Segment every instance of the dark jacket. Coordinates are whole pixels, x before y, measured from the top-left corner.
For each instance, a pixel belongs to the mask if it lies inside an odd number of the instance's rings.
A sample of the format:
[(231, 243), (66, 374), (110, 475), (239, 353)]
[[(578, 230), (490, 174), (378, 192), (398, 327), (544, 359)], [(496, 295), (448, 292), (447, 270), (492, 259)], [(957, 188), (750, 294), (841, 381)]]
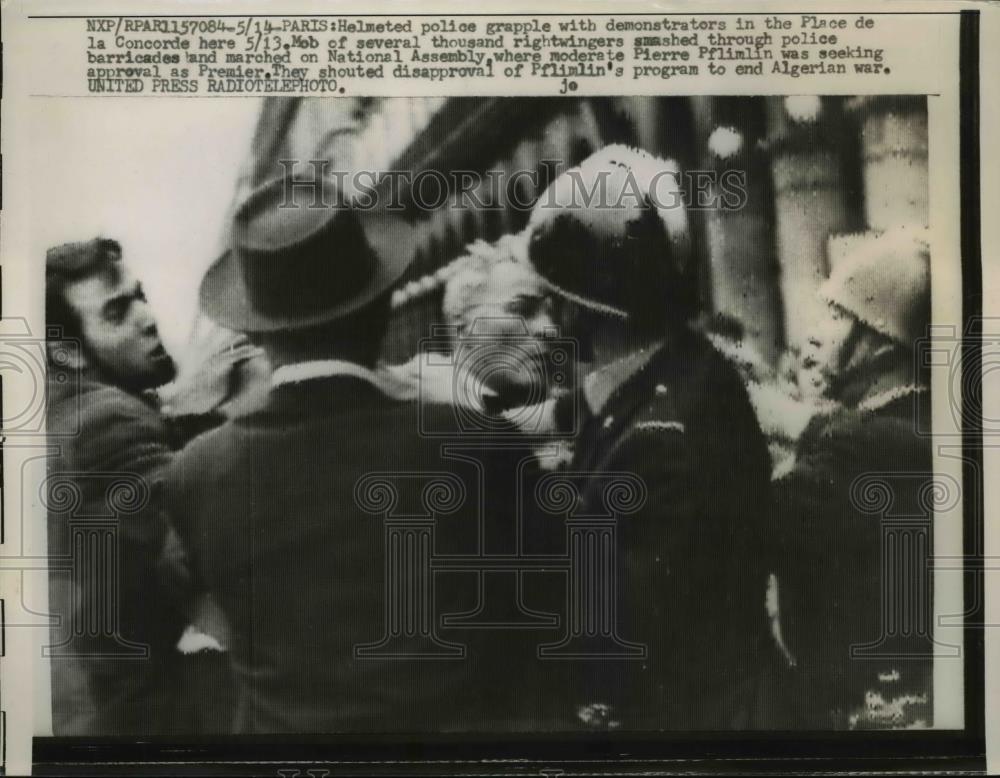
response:
[(748, 726), (764, 635), (766, 574), (761, 554), (769, 505), (770, 456), (744, 387), (730, 364), (701, 337), (684, 330), (662, 346), (597, 409), (580, 402), (583, 420), (571, 469), (588, 477), (579, 510), (581, 514), (604, 512), (602, 492), (617, 473), (636, 476), (644, 486), (645, 497), (637, 511), (618, 520), (617, 568), (620, 638), (646, 646), (645, 659), (578, 660), (569, 673), (567, 697), (575, 694), (581, 702), (611, 705), (610, 718), (623, 728), (720, 729)]
[(172, 565), (163, 555), (169, 528), (159, 504), (162, 480), (172, 455), (169, 427), (153, 403), (84, 374), (79, 381), (50, 382), (48, 401), (48, 430), (53, 448), (46, 487), (49, 526), (50, 608), (57, 621), (52, 628), (53, 724), (55, 734), (114, 734), (164, 732), (168, 724), (167, 690), (175, 645), (184, 625), (189, 583), (183, 566)]
[[(923, 719), (927, 724), (931, 681), (930, 592), (929, 566), (932, 532), (927, 497), (933, 475), (931, 440), (919, 434), (918, 411), (927, 406), (908, 394), (869, 410), (843, 408), (830, 415), (815, 417), (800, 437), (794, 471), (776, 483), (778, 530), (777, 556), (782, 630), (797, 667), (783, 681), (789, 726), (820, 729), (866, 726), (901, 726)], [(897, 718), (886, 703), (912, 695), (915, 704), (903, 705)], [(871, 645), (866, 657), (851, 656), (852, 646), (860, 646)], [(895, 596), (883, 603), (883, 598), (894, 593), (907, 599), (901, 610)], [(902, 567), (894, 555), (899, 551), (909, 559)], [(906, 624), (891, 624), (894, 618), (906, 617)]]
[[(452, 649), (463, 642), (461, 635), (441, 629), (440, 616), (475, 610), (477, 594), (476, 580), (442, 583), (434, 576), (433, 607), (425, 628), (437, 633), (406, 643), (404, 654), (389, 658), (371, 655), (369, 648), (391, 633), (385, 566), (407, 551), (400, 545), (387, 552), (386, 514), (396, 523), (434, 515), (425, 551), (440, 554), (475, 554), (478, 534), (477, 521), (483, 498), (477, 463), (444, 457), (441, 437), (421, 435), (421, 431), (454, 428), (454, 409), (393, 400), (361, 378), (338, 376), (279, 386), (262, 407), (194, 441), (175, 461), (168, 484), (168, 502), (198, 568), (232, 623), (232, 657), (242, 694), (234, 729), (240, 732), (445, 731), (490, 728), (489, 693), (483, 694), (483, 679), (510, 679), (469, 645), (461, 657)], [(423, 492), (424, 485), (442, 475), (455, 487), (447, 510)], [(446, 656), (429, 659), (418, 654), (443, 642)], [(393, 484), (383, 490), (362, 479), (373, 475)], [(407, 589), (411, 594), (432, 597), (431, 590), (422, 584)], [(390, 641), (380, 648), (400, 652), (400, 643)], [(368, 656), (356, 653), (367, 644)]]

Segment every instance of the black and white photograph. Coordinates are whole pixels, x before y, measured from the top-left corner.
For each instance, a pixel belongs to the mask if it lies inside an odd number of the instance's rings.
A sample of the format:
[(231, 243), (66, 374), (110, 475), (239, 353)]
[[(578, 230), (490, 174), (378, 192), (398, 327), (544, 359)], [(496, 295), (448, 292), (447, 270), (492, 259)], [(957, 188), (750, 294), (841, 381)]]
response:
[[(56, 735), (915, 728), (935, 726), (930, 575), (934, 491), (926, 351), (930, 314), (927, 101), (924, 97), (266, 99), (251, 118), (249, 152), (232, 170), (231, 201), (220, 200), (204, 255), (178, 255), (169, 241), (148, 251), (145, 218), (127, 233), (82, 234), (46, 249), (46, 323), (50, 330), (49, 433), (64, 443), (47, 476), (49, 552), (71, 563), (50, 569), (52, 730)], [(879, 518), (890, 496), (901, 522)], [(173, 197), (192, 185), (186, 176), (169, 184)], [(185, 224), (167, 223), (156, 231), (183, 234)]]
[(990, 374), (1000, 352), (987, 206), (990, 110), (980, 102), (980, 11), (907, 3), (829, 10), (512, 10), (351, 8), (267, 8), (79, 9), (46, 0), (34, 15), (15, 0), (17, 41), (5, 35), (0, 361), (3, 394), (0, 639), (0, 772), (46, 775), (157, 774), (645, 774), (778, 771), (985, 770), (995, 574)]

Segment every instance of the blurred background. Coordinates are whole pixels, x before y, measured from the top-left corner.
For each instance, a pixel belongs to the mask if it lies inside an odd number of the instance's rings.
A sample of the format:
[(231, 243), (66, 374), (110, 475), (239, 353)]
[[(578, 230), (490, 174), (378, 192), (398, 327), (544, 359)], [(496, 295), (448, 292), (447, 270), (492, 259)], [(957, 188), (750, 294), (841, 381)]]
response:
[[(537, 188), (522, 175), (506, 199), (530, 204), (556, 175), (608, 143), (625, 143), (677, 161), (683, 171), (745, 170), (747, 201), (741, 210), (695, 209), (689, 213), (696, 253), (689, 282), (703, 314), (731, 336), (741, 338), (773, 369), (786, 354), (798, 354), (826, 308), (815, 299), (816, 287), (864, 234), (906, 225), (920, 227), (928, 223), (927, 111), (924, 97), (696, 97), (532, 98), (311, 98), (45, 101), (37, 118), (33, 227), (39, 257), (49, 245), (99, 234), (119, 239), (160, 316), (165, 339), (183, 363), (186, 342), (203, 338), (214, 327), (197, 315), (197, 288), (202, 272), (223, 249), (231, 206), (257, 183), (281, 170), (278, 159), (329, 160), (331, 170), (438, 170), (450, 180), (449, 171), (537, 171)], [(476, 238), (491, 240), (524, 227), (530, 211), (523, 207), (418, 209), (404, 190), (403, 201), (419, 228), (415, 259), (394, 302), (394, 316), (384, 354), (390, 363), (412, 358), (432, 324), (439, 323), (444, 269)]]
[(122, 245), (125, 260), (143, 282), (169, 349), (181, 359), (197, 311), (197, 290), (201, 275), (217, 254), (227, 208), (234, 195), (237, 171), (248, 153), (261, 99), (120, 99), (95, 97), (84, 99), (36, 98), (26, 103), (32, 114), (32, 168), (30, 220), (32, 253), (41, 266), (47, 248), (68, 241), (86, 240), (97, 235), (116, 238)]

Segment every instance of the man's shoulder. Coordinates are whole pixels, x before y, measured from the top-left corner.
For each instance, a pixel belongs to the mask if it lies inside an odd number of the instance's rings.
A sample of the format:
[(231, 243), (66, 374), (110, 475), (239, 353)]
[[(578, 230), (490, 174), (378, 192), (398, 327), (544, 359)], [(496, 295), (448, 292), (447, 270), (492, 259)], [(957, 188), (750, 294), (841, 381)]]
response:
[(632, 399), (638, 400), (633, 427), (643, 431), (648, 430), (684, 432), (686, 422), (712, 405), (728, 418), (739, 409), (750, 408), (749, 397), (737, 371), (730, 363), (707, 339), (692, 332), (677, 349), (665, 348), (652, 361), (647, 379), (637, 385), (636, 391), (640, 393)]
[(613, 407), (608, 408), (600, 423), (610, 429), (614, 441), (609, 441), (613, 459), (625, 459), (638, 468), (659, 471), (665, 468), (682, 466), (682, 460), (689, 459), (688, 467), (709, 466), (715, 470), (738, 458), (734, 473), (769, 473), (770, 467), (765, 441), (745, 387), (737, 371), (707, 340), (694, 336), (675, 351), (666, 350), (651, 362), (649, 372), (621, 410), (626, 416), (620, 422)]
[(749, 403), (745, 385), (736, 366), (705, 337), (700, 332), (684, 331), (672, 342), (668, 341), (650, 361), (648, 373), (651, 379), (644, 384), (646, 391), (661, 391), (660, 386), (668, 386), (681, 405), (705, 402), (731, 403), (737, 398), (742, 398)]
[(323, 432), (323, 439), (340, 444), (342, 438), (374, 437), (388, 435), (403, 439), (409, 436), (420, 437), (422, 428), (442, 428), (451, 421), (447, 409), (429, 405), (423, 406), (412, 400), (397, 400), (387, 397), (361, 406), (346, 405), (331, 412), (321, 405), (314, 408), (307, 402), (297, 406), (292, 410), (266, 401), (251, 409), (227, 419), (224, 423), (194, 438), (183, 450), (184, 457), (214, 456), (219, 450), (231, 450), (235, 447), (277, 439), (313, 439), (318, 432)]
[(215, 455), (218, 451), (257, 442), (314, 438), (319, 431), (330, 445), (339, 447), (362, 438), (392, 438), (396, 448), (414, 445), (422, 441), (430, 443), (444, 439), (486, 440), (518, 432), (517, 428), (503, 416), (490, 416), (476, 409), (444, 403), (395, 398), (379, 393), (358, 404), (348, 403), (331, 406), (307, 399), (292, 406), (278, 402), (265, 402), (249, 411), (230, 418), (223, 424), (198, 436), (184, 448), (184, 458)]
[(263, 409), (228, 418), (223, 422), (193, 437), (175, 454), (173, 472), (180, 470), (190, 474), (215, 470), (222, 463), (231, 461), (252, 439), (254, 426), (260, 426), (260, 419), (255, 418), (263, 414)]
[(168, 426), (155, 401), (151, 401), (113, 385), (87, 378), (83, 378), (73, 385), (50, 384), (47, 399), (48, 428), (51, 434), (72, 434), (79, 439), (102, 438), (118, 436), (167, 439), (169, 435)]
[(235, 427), (235, 419), (227, 419), (222, 423), (193, 437), (177, 452), (177, 458), (191, 458), (208, 453), (214, 450), (228, 447), (233, 436)]
[(931, 446), (928, 438), (919, 435), (912, 420), (855, 409), (841, 407), (830, 413), (814, 417), (800, 438), (797, 457), (802, 460), (821, 459), (830, 463), (838, 461), (848, 465), (859, 465), (876, 461), (902, 466), (905, 461), (930, 459)]
[(712, 390), (706, 397), (719, 399), (720, 402), (731, 402), (737, 397), (745, 399), (745, 403), (749, 406), (749, 397), (746, 387), (746, 382), (735, 364), (706, 338), (698, 336), (697, 361), (701, 368), (699, 374), (703, 383)]
[(823, 440), (851, 438), (882, 438), (899, 436), (912, 437), (914, 433), (914, 424), (909, 420), (894, 416), (886, 415), (844, 406), (838, 406), (827, 413), (817, 414), (810, 422), (803, 434), (805, 440)]
[(71, 434), (66, 451), (75, 467), (86, 470), (123, 470), (143, 472), (158, 468), (170, 458), (172, 446), (169, 426), (155, 405), (118, 387), (91, 380), (86, 380), (55, 398), (50, 396), (48, 426), (52, 434)]
[(164, 417), (154, 402), (116, 386), (91, 380), (80, 382), (76, 394), (68, 393), (61, 398), (63, 404), (75, 404), (79, 411), (81, 427), (90, 425), (103, 426), (116, 423), (139, 422), (165, 427)]
[[(623, 430), (624, 437), (658, 438), (682, 435), (687, 431), (683, 418), (677, 390), (667, 377), (654, 376), (652, 385), (645, 388), (629, 424)], [(604, 423), (609, 423), (606, 418)]]

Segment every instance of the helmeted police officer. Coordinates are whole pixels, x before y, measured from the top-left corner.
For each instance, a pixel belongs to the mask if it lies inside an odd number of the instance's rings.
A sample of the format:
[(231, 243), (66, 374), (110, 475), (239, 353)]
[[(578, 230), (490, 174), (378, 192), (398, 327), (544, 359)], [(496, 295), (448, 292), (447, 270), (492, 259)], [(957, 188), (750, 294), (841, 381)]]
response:
[[(794, 470), (775, 484), (778, 524), (778, 573), (782, 629), (797, 666), (784, 684), (789, 726), (813, 728), (901, 727), (927, 720), (934, 647), (930, 630), (929, 559), (931, 535), (926, 495), (934, 478), (930, 439), (920, 431), (927, 428), (928, 374), (916, 352), (930, 319), (929, 246), (921, 232), (900, 228), (880, 235), (868, 234), (852, 254), (844, 258), (817, 293), (830, 305), (834, 325), (826, 327), (828, 365), (823, 366), (835, 412), (814, 417), (798, 440)], [(903, 597), (902, 606), (886, 597)], [(895, 550), (907, 556), (893, 561)]]
[[(688, 226), (673, 164), (622, 146), (608, 146), (558, 178), (541, 197), (531, 217), (530, 260), (553, 291), (564, 336), (577, 338), (582, 357), (591, 363), (573, 404), (563, 402), (556, 416), (577, 414), (573, 461), (568, 469), (584, 479), (577, 514), (600, 515), (616, 477), (641, 484), (645, 497), (637, 511), (617, 521), (617, 595), (611, 589), (604, 607), (618, 610), (617, 633), (624, 643), (644, 649), (631, 655), (582, 658), (562, 664), (574, 670), (561, 676), (582, 704), (577, 716), (627, 728), (722, 729), (749, 726), (766, 626), (765, 609), (766, 574), (759, 551), (768, 507), (770, 462), (767, 448), (742, 382), (727, 361), (685, 323), (692, 306), (683, 281), (689, 242)], [(598, 194), (580, 203), (586, 192)]]

